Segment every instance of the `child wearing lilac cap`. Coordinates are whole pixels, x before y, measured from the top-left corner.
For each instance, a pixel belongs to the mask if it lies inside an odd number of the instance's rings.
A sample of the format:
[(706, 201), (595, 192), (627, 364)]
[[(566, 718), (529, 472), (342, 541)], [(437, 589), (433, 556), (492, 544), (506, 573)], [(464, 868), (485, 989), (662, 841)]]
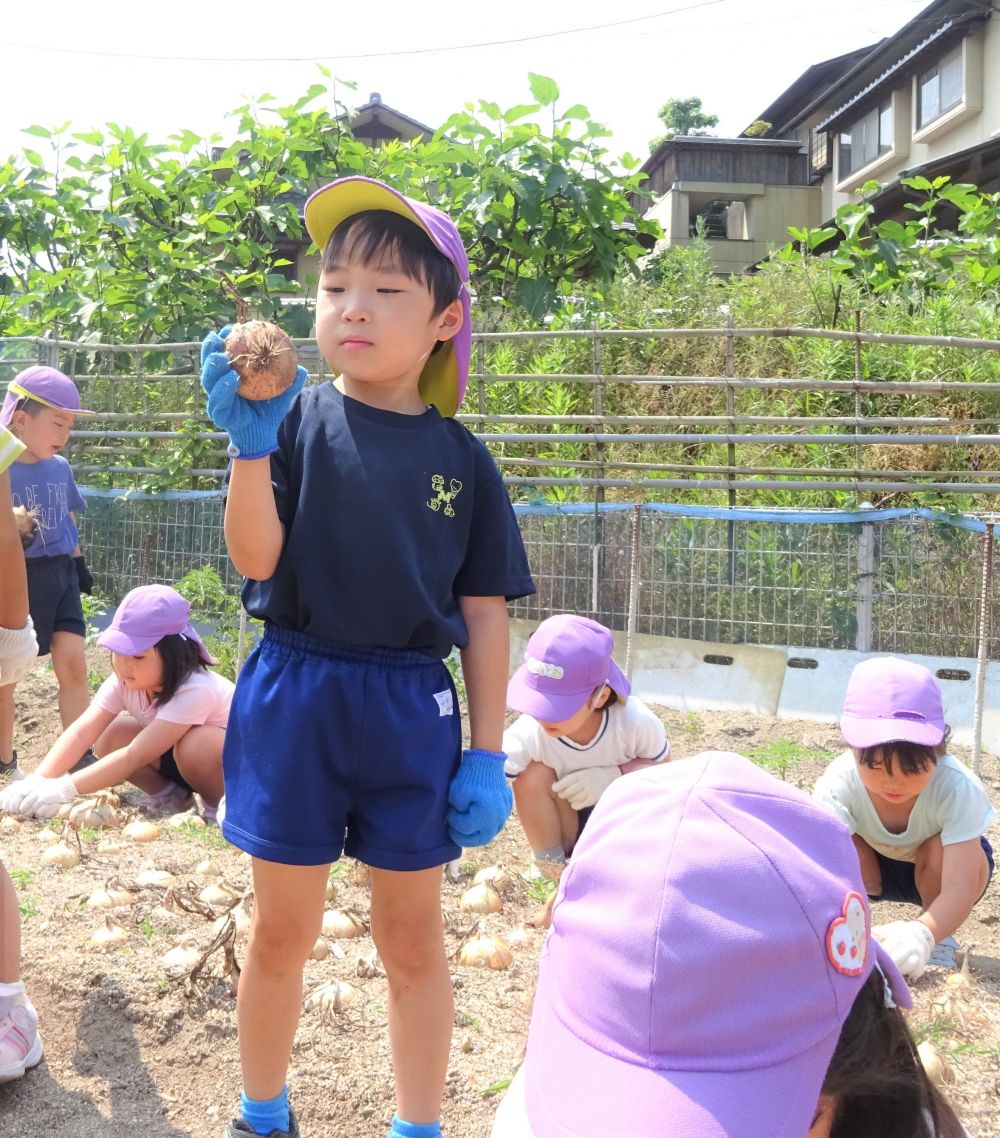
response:
[[(212, 822), (223, 791), (222, 752), (234, 684), (208, 668), (215, 663), (190, 622), (190, 603), (169, 585), (138, 587), (125, 596), (98, 643), (110, 650), (113, 673), (101, 685), (87, 710), (62, 734), (33, 773), (0, 792), (0, 810), (48, 818), (77, 796), (129, 781), (147, 792), (142, 808), (151, 813), (173, 813), (193, 806), (192, 791), (203, 799), (206, 819)], [(99, 758), (83, 770), (73, 773), (78, 760), (91, 746)]]
[[(0, 424), (8, 428), (25, 446), (9, 470), (13, 504), (31, 512), (36, 522), (36, 535), (25, 551), (28, 574), (29, 606), (38, 640), (38, 655), (50, 654), (59, 689), (59, 708), (64, 729), (86, 709), (89, 697), (84, 649), (85, 625), (80, 592), (91, 592), (92, 578), (80, 550), (76, 516), (87, 508), (74, 480), (68, 461), (58, 453), (66, 444), (77, 415), (92, 413), (80, 407), (80, 398), (73, 381), (55, 368), (35, 365), (19, 373), (8, 386), (0, 414)], [(0, 776), (19, 777), (13, 743), (15, 707), (13, 686), (0, 687)]]
[[(670, 751), (663, 724), (639, 698), (631, 694), (631, 684), (614, 660), (612, 632), (597, 622), (576, 615), (562, 614), (545, 619), (527, 642), (524, 661), (508, 683), (507, 706), (523, 714), (503, 734), (507, 776), (512, 778), (517, 811), (533, 854), (535, 867), (544, 876), (557, 881), (595, 802), (620, 775), (666, 759)], [(536, 923), (546, 923), (546, 910), (537, 916)]]
[[(471, 336), (468, 261), (456, 226), (445, 214), (369, 178), (345, 178), (320, 189), (305, 203), (305, 224), (322, 257), (316, 313), (316, 342), (337, 379), (302, 390), (303, 372), (287, 395), (254, 404), (238, 396), (231, 362), (214, 333), (204, 342), (202, 379), (212, 419), (229, 433), (231, 465), (224, 531), (233, 563), (246, 577), (243, 604), (266, 628), (238, 680), (224, 756), (226, 790), (225, 837), (253, 857), (256, 902), (237, 1008), (243, 1083), (239, 1116), (225, 1129), (227, 1138), (253, 1134), (295, 1138), (300, 1132), (284, 1085), (300, 1011), (302, 969), (320, 930), (328, 866), (346, 852), (371, 866), (371, 928), (388, 980), (388, 1024), (397, 1095), (391, 1138), (437, 1138), (453, 1022), (453, 998), (440, 907), (441, 868), (467, 847), (492, 841), (512, 810), (501, 751), (509, 641), (506, 601), (534, 591), (515, 518), (499, 471), (483, 444), (453, 419), (467, 382)], [(463, 751), (457, 696), (444, 660), (456, 645), (461, 651), (472, 745)]]
[(869, 898), (917, 904), (923, 909), (918, 918), (876, 926), (875, 933), (906, 976), (917, 980), (928, 963), (954, 968), (956, 943), (952, 935), (963, 923), (987, 887), (993, 871), (993, 851), (984, 834), (995, 814), (983, 785), (971, 771), (946, 751), (949, 732), (945, 720), (940, 687), (931, 671), (916, 663), (893, 657), (879, 657), (858, 663), (849, 680), (840, 726), (849, 750), (834, 760), (816, 783), (815, 797), (838, 813), (851, 831)]
[(844, 825), (808, 796), (734, 754), (710, 752), (618, 779), (601, 799), (561, 882), (548, 937), (542, 951), (525, 1057), (497, 1112), (491, 1138), (859, 1138), (956, 1138), (963, 1133), (958, 1120), (923, 1072), (899, 1007), (912, 1004), (905, 983), (889, 957), (873, 937), (856, 856)]

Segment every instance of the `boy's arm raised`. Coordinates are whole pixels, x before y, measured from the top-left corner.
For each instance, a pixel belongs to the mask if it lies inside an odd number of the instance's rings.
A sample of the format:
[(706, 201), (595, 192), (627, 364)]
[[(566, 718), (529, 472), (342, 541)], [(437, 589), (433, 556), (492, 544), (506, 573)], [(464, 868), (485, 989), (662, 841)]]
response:
[(272, 576), (277, 565), (283, 542), (283, 532), (276, 510), (268, 456), (276, 450), (278, 429), (294, 398), (301, 390), (307, 376), (304, 368), (299, 367), (294, 381), (285, 392), (266, 400), (246, 400), (237, 393), (239, 378), (222, 344), (229, 329), (223, 328), (220, 333), (209, 332), (201, 346), (201, 383), (208, 396), (208, 413), (214, 423), (226, 431), (231, 439), (230, 454), (234, 459), (226, 507), (225, 532), (228, 550), (235, 567), (244, 575), (256, 580), (265, 580)]

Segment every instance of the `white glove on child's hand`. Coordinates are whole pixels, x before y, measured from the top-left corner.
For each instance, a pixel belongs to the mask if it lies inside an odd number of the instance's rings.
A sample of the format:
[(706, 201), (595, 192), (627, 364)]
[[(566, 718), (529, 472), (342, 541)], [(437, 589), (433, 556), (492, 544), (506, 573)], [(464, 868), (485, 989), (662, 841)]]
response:
[(884, 925), (873, 927), (872, 933), (889, 955), (903, 975), (915, 981), (923, 974), (935, 945), (933, 934), (927, 925), (918, 920), (892, 922)]
[(31, 789), (30, 783), (35, 776), (29, 776), (20, 780), (10, 782), (0, 790), (0, 812), (16, 814), (20, 813), (21, 804), (25, 796), (30, 793)]
[(610, 784), (622, 775), (618, 766), (587, 768), (571, 772), (553, 784), (552, 790), (575, 809), (580, 810), (594, 805)]
[(21, 799), (18, 811), (22, 816), (34, 816), (40, 818), (51, 818), (57, 814), (61, 806), (72, 801), (77, 795), (77, 789), (70, 775), (66, 774), (56, 778), (51, 778), (35, 775), (29, 776), (21, 785), (27, 787), (27, 792)]
[(25, 628), (19, 629), (11, 629), (0, 627), (0, 686), (15, 684), (26, 675), (37, 662), (38, 646), (32, 621), (29, 615)]

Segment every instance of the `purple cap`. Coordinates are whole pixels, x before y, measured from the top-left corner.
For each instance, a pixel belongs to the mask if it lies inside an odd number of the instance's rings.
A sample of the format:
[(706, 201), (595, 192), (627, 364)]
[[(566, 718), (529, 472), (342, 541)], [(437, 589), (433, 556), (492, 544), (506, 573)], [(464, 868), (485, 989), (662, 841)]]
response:
[(190, 603), (174, 589), (165, 585), (148, 585), (133, 589), (121, 601), (108, 628), (98, 638), (97, 643), (121, 655), (135, 656), (143, 653), (153, 647), (166, 636), (179, 634), (197, 644), (202, 661), (210, 666), (216, 664), (190, 621)]
[(602, 796), (564, 874), (541, 958), (523, 1072), (524, 1103), (535, 1138), (660, 1138), (800, 1138), (809, 1130), (840, 1029), (877, 960), (899, 1006), (910, 1006), (909, 992), (898, 971), (870, 934), (870, 915), (853, 844), (843, 823), (810, 797), (732, 753), (710, 752), (619, 778)]
[(38, 365), (23, 370), (9, 383), (0, 415), (0, 425), (9, 426), (18, 403), (27, 398), (51, 408), (77, 414), (94, 414), (81, 408), (78, 390), (71, 379), (55, 368)]
[(510, 708), (547, 723), (558, 723), (569, 719), (581, 709), (595, 689), (604, 684), (609, 685), (624, 702), (629, 696), (632, 686), (612, 657), (614, 646), (612, 633), (600, 623), (576, 615), (560, 614), (546, 619), (530, 637), (525, 650), (524, 662), (510, 679), (507, 692), (507, 703)]
[(305, 203), (304, 218), (309, 235), (321, 253), (338, 225), (348, 217), (369, 210), (386, 210), (407, 218), (419, 226), (429, 237), (435, 246), (455, 267), (461, 284), (457, 299), (461, 301), (463, 321), (460, 331), (427, 359), (420, 377), (419, 390), (424, 401), (434, 404), (445, 418), (453, 416), (462, 402), (467, 384), (471, 351), (471, 318), (468, 258), (459, 233), (452, 219), (435, 207), (406, 197), (382, 182), (364, 177), (348, 177), (333, 182), (314, 192)]
[(902, 741), (934, 747), (941, 743), (946, 733), (941, 691), (936, 679), (928, 669), (914, 662), (892, 657), (877, 657), (859, 663), (854, 669), (848, 683), (840, 725), (843, 737), (851, 747), (868, 748), (896, 741)]

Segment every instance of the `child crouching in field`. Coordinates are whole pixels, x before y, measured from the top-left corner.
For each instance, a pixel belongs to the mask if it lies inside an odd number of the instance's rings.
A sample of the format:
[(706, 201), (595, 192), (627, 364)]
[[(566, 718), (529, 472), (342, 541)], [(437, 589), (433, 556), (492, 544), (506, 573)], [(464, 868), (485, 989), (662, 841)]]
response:
[(945, 723), (940, 687), (932, 673), (917, 663), (887, 656), (858, 663), (849, 681), (840, 726), (850, 750), (833, 761), (817, 782), (813, 796), (833, 809), (850, 827), (869, 898), (918, 904), (923, 910), (917, 919), (891, 922), (873, 930), (903, 973), (917, 980), (929, 962), (953, 968), (956, 943), (951, 935), (961, 926), (986, 889), (993, 872), (993, 851), (984, 834), (995, 814), (981, 781), (946, 750), (949, 731)]
[[(14, 518), (8, 469), (24, 446), (0, 424), (0, 688), (14, 684), (34, 665), (37, 655), (37, 643), (29, 614), (26, 573), (20, 537)], [(20, 977), (21, 931), (19, 906), (13, 883), (4, 865), (0, 860), (0, 1083), (18, 1078), (41, 1061), (43, 1051), (37, 1025), (37, 1016)]]
[[(595, 803), (610, 784), (626, 773), (664, 760), (670, 751), (663, 724), (639, 698), (630, 694), (630, 683), (612, 657), (613, 639), (611, 632), (601, 624), (580, 616), (561, 614), (546, 619), (528, 640), (524, 662), (508, 683), (507, 705), (523, 714), (503, 733), (507, 775), (512, 777), (517, 811), (539, 873), (553, 880), (558, 879)], [(545, 924), (545, 911), (535, 921)]]
[[(222, 752), (234, 684), (208, 668), (215, 663), (190, 622), (190, 606), (186, 599), (167, 585), (149, 585), (132, 590), (121, 602), (108, 629), (97, 639), (99, 644), (110, 649), (113, 674), (103, 682), (87, 710), (61, 735), (33, 774), (0, 792), (0, 810), (48, 818), (76, 796), (129, 781), (147, 792), (143, 808), (152, 813), (176, 812), (192, 805), (192, 790), (202, 796), (207, 820), (212, 821), (223, 790)], [(91, 746), (100, 758), (76, 774), (67, 773)]]

